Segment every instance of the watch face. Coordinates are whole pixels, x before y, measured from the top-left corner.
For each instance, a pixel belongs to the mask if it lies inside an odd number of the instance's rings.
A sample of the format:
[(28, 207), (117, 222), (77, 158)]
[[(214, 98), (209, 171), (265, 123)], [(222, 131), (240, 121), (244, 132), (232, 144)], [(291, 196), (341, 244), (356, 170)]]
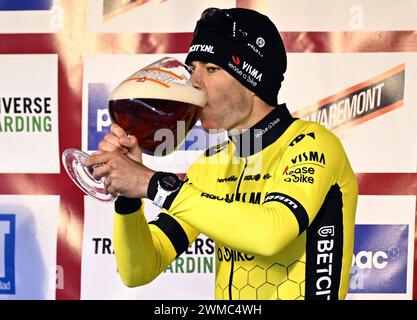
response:
[(170, 174), (162, 177), (161, 178), (159, 181), (160, 184), (163, 189), (167, 191), (173, 191), (177, 190), (180, 184), (179, 178), (174, 174)]

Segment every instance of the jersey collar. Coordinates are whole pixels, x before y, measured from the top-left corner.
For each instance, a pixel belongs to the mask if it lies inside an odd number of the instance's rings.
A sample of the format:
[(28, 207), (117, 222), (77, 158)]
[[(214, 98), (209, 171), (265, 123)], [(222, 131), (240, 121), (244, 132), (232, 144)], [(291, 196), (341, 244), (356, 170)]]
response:
[(247, 130), (239, 134), (232, 134), (228, 131), (228, 137), (235, 145), (237, 154), (241, 157), (247, 157), (255, 154), (261, 151), (276, 141), (295, 120), (291, 115), (285, 104), (280, 104), (275, 108), (256, 124)]

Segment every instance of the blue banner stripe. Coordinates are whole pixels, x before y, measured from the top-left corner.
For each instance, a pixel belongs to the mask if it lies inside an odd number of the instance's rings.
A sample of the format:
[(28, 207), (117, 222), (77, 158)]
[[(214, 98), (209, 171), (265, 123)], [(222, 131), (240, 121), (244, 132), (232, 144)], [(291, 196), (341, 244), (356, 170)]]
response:
[(14, 11), (35, 10), (50, 10), (53, 4), (53, 0), (3, 0), (1, 1), (0, 2), (0, 10), (5, 11)]

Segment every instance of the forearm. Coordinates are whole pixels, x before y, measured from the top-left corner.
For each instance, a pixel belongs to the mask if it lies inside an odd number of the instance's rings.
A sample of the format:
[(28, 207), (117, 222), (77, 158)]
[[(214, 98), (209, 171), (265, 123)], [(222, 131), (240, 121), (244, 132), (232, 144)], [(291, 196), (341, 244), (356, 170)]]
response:
[(171, 254), (168, 248), (164, 248), (161, 243), (160, 235), (156, 232), (152, 232), (145, 218), (142, 205), (140, 209), (128, 214), (115, 213), (114, 230), (114, 247), (116, 260), (119, 274), (124, 284), (130, 287), (140, 286), (149, 283), (161, 273), (176, 256)]

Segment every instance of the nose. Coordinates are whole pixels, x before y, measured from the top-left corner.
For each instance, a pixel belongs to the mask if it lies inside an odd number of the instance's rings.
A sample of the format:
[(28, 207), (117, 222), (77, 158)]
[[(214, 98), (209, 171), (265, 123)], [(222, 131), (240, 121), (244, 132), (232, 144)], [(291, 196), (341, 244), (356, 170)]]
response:
[(198, 67), (197, 66), (191, 74), (190, 81), (193, 86), (194, 87), (201, 90), (203, 86), (202, 83), (201, 73), (200, 72)]

